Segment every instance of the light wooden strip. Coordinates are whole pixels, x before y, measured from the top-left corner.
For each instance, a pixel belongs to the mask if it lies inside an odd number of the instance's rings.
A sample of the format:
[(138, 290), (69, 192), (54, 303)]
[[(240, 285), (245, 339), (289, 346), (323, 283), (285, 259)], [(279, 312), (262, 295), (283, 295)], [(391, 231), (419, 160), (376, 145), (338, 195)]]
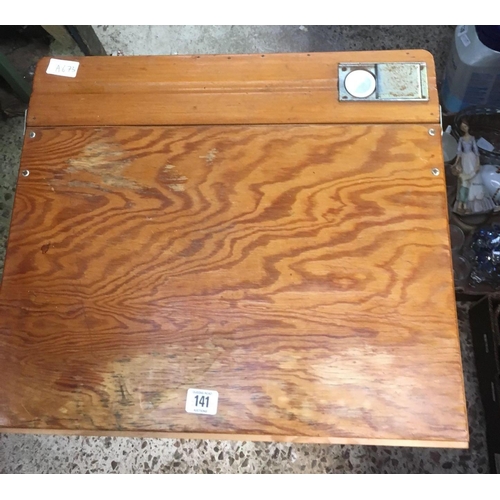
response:
[[(431, 54), (425, 51), (411, 51), (352, 52), (338, 53), (192, 56), (154, 56), (71, 58), (80, 62), (77, 78), (67, 78), (46, 74), (49, 58), (40, 60), (35, 76), (33, 94), (28, 115), (28, 126), (160, 125), (332, 123), (439, 123), (439, 110), (434, 65)], [(428, 68), (430, 97), (428, 102), (387, 103), (371, 102), (338, 102), (338, 64), (344, 62), (382, 62), (386, 61), (425, 62)]]
[(192, 439), (215, 440), (228, 440), (266, 442), (277, 442), (311, 444), (363, 445), (368, 446), (397, 446), (439, 448), (467, 449), (469, 445), (468, 438), (462, 442), (454, 441), (393, 440), (383, 439), (347, 438), (349, 439), (318, 437), (305, 437), (274, 435), (222, 434), (179, 433), (136, 431), (120, 431), (112, 430), (98, 431), (47, 429), (40, 430), (12, 428), (2, 428), (1, 431), (5, 433), (16, 433), (32, 435), (34, 434), (97, 436), (125, 437), (136, 438)]

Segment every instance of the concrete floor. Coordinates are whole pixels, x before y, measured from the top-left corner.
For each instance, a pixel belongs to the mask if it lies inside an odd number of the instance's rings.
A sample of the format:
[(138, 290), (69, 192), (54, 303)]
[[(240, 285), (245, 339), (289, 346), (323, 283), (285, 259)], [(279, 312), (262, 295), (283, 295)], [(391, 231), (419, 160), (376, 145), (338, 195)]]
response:
[[(88, 472), (282, 472), (334, 473), (339, 472), (488, 472), (485, 439), (484, 415), (480, 401), (469, 328), (465, 310), (462, 306), (459, 310), (461, 339), (471, 438), (470, 450), (460, 450), (288, 444), (190, 440), (69, 437), (32, 435), (0, 434), (0, 473), (21, 472), (83, 473)], [(142, 26), (138, 27), (110, 26), (94, 26), (109, 54), (119, 51), (126, 55), (153, 54), (180, 54), (360, 50), (402, 48), (426, 48), (434, 54), (440, 79), (453, 32), (450, 26), (419, 27), (285, 26)], [(0, 123), (0, 269), (3, 268), (4, 253), (17, 177), (23, 130), (23, 118), (13, 118)], [(52, 54), (65, 55), (55, 44), (52, 48)]]
[(253, 53), (379, 50), (419, 48), (428, 50), (434, 55), (439, 79), (441, 78), (454, 30), (454, 26), (125, 26), (105, 26), (99, 25), (94, 27), (108, 53), (115, 53), (120, 51), (125, 55), (198, 54), (233, 53)]

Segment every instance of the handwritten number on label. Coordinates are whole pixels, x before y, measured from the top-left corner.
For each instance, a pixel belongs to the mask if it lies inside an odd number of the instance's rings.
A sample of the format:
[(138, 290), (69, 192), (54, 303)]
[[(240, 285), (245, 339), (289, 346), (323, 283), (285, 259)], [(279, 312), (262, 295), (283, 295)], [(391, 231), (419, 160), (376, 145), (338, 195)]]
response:
[(68, 61), (57, 59), (51, 58), (48, 66), (46, 72), (53, 75), (65, 77), (75, 78), (77, 74), (80, 62), (74, 61)]

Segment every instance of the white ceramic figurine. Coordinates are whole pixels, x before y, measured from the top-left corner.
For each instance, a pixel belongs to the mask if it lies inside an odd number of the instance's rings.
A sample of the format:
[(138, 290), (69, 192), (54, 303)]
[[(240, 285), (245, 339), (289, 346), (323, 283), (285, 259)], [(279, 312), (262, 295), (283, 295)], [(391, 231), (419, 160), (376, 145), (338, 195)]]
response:
[(495, 208), (494, 202), (486, 191), (482, 180), (479, 153), (475, 138), (469, 132), (469, 125), (466, 120), (462, 120), (459, 126), (464, 135), (459, 139), (457, 151), (457, 157), (452, 169), (459, 179), (458, 191), (456, 201), (453, 210), (459, 214), (473, 214), (489, 212)]

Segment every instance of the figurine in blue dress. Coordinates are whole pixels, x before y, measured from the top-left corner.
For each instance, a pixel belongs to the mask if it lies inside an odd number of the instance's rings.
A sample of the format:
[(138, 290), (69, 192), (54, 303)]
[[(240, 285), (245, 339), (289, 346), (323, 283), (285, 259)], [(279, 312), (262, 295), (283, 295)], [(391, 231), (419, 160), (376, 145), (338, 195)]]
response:
[(457, 153), (457, 158), (453, 166), (453, 170), (459, 178), (459, 186), (456, 201), (453, 210), (459, 214), (472, 214), (489, 212), (495, 208), (495, 204), (485, 190), (481, 175), (481, 170), (479, 152), (475, 138), (469, 134), (469, 123), (465, 120), (461, 121), (460, 128), (464, 135), (459, 139)]

